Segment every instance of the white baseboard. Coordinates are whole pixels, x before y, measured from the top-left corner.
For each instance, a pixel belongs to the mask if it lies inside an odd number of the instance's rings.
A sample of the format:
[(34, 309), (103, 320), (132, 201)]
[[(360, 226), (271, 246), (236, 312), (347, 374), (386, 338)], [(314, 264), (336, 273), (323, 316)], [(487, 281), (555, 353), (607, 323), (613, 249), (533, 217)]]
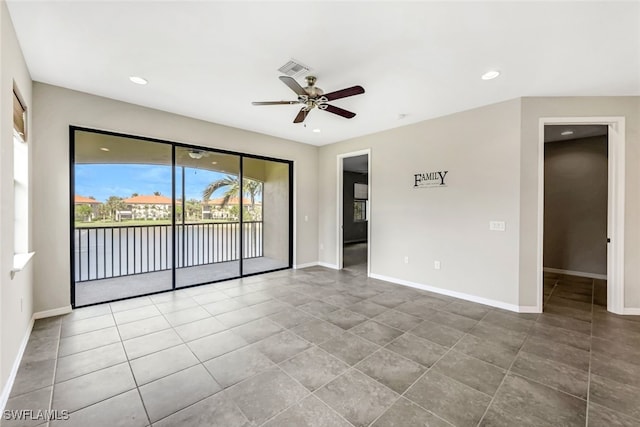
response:
[(544, 267), (543, 270), (545, 272), (561, 274), (583, 277), (596, 279), (607, 280), (607, 275), (592, 273), (575, 271), (559, 269)]
[(541, 311), (539, 307), (535, 306), (519, 306), (518, 312), (521, 313), (541, 313)]
[(318, 262), (310, 262), (308, 263), (301, 264), (295, 265), (292, 267), (295, 269), (299, 269), (311, 267), (316, 266), (320, 265), (319, 264)]
[(332, 269), (337, 270), (339, 269), (337, 265), (335, 264), (331, 264), (323, 262), (318, 262), (317, 265), (328, 268)]
[(427, 291), (449, 296), (460, 299), (507, 310), (515, 312), (526, 312), (521, 309), (527, 309), (530, 307), (521, 307), (517, 305), (503, 302), (460, 292), (440, 288), (391, 277), (372, 273), (370, 277), (381, 280), (402, 285)]
[(624, 308), (623, 311), (622, 315), (639, 315), (640, 317), (640, 308)]
[(34, 323), (35, 318), (32, 317), (19, 348), (11, 370), (6, 382), (2, 390), (2, 394), (0, 396), (0, 411), (4, 411), (7, 402), (16, 377), (17, 373), (32, 330)]
[(71, 305), (63, 307), (34, 313), (33, 315), (33, 319), (39, 319), (51, 317), (71, 313), (72, 309)]

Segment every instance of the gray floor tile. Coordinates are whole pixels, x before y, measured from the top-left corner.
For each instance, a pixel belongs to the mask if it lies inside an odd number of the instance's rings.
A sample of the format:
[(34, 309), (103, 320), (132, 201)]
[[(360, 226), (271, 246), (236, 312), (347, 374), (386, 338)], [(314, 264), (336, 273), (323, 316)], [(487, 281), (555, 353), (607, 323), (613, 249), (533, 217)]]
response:
[[(40, 410), (44, 411), (50, 409), (50, 402), (52, 390), (51, 386), (8, 399), (4, 409), (5, 411), (2, 418), (2, 426), (14, 427), (23, 426), (36, 426), (43, 421), (40, 419), (30, 419), (17, 417), (13, 419), (7, 419), (6, 415), (12, 411), (29, 410), (34, 410), (34, 415)], [(59, 408), (62, 409), (69, 409), (67, 408)], [(55, 405), (53, 408), (57, 409)]]
[(640, 426), (640, 419), (633, 419), (627, 416), (596, 404), (590, 403), (588, 411), (588, 427), (636, 427)]
[(344, 293), (337, 293), (324, 298), (323, 297), (322, 301), (341, 308), (346, 308), (362, 300), (363, 299)]
[(109, 304), (102, 304), (88, 307), (84, 307), (75, 309), (72, 312), (62, 316), (62, 323), (70, 322), (111, 314), (112, 311)]
[(95, 371), (122, 363), (127, 361), (127, 357), (123, 348), (122, 343), (118, 342), (109, 345), (59, 358), (57, 363), (55, 381), (57, 383)]
[(445, 375), (471, 387), (492, 397), (500, 385), (507, 371), (500, 368), (454, 350), (448, 353), (435, 364), (432, 371)]
[(402, 331), (371, 320), (370, 320), (353, 328), (350, 332), (351, 332), (378, 345), (385, 345), (404, 333)]
[(237, 327), (233, 328), (232, 331), (246, 340), (247, 342), (252, 343), (256, 342), (273, 335), (277, 334), (283, 330), (281, 326), (267, 318), (263, 318), (249, 322)]
[(335, 338), (320, 344), (321, 348), (352, 366), (369, 355), (378, 349), (378, 346), (364, 339), (350, 333), (343, 333), (343, 334)]
[(218, 393), (177, 412), (153, 424), (156, 427), (172, 427), (176, 426), (185, 427), (250, 427), (250, 423), (238, 408), (227, 398), (222, 393)]
[(406, 333), (387, 345), (386, 348), (427, 367), (431, 366), (446, 353), (448, 349), (435, 343), (411, 334)]
[(568, 393), (583, 399), (587, 399), (588, 383), (588, 373), (584, 371), (559, 362), (553, 361), (522, 351), (519, 354), (511, 369), (512, 372)]
[(121, 339), (117, 327), (112, 327), (60, 339), (58, 353), (58, 357), (62, 357), (114, 343), (119, 342)]
[(212, 375), (218, 384), (225, 388), (229, 387), (249, 377), (275, 366), (274, 363), (255, 348), (251, 347), (245, 347), (210, 360), (203, 364)]
[(370, 318), (375, 317), (383, 313), (389, 309), (384, 306), (375, 303), (369, 300), (365, 300), (356, 303), (346, 308), (352, 311), (361, 314)]
[(397, 306), (394, 309), (405, 313), (422, 319), (426, 319), (435, 313), (437, 308), (435, 305), (425, 301), (426, 300), (411, 300)]
[(489, 396), (439, 373), (430, 371), (413, 385), (405, 394), (406, 397), (438, 416), (457, 426), (464, 427), (477, 425), (489, 404), (491, 400)]
[(499, 343), (512, 349), (517, 350), (521, 347), (528, 333), (515, 331), (492, 324), (484, 321), (481, 321), (468, 333), (482, 339), (487, 339)]
[(312, 315), (317, 316), (335, 311), (340, 308), (336, 306), (322, 301), (315, 300), (298, 307), (298, 309), (302, 310)]
[(211, 304), (212, 303), (229, 299), (230, 297), (221, 292), (213, 291), (214, 292), (209, 292), (192, 296), (192, 299), (201, 305)]
[(388, 387), (401, 395), (407, 389), (425, 372), (425, 368), (419, 364), (405, 358), (398, 354), (385, 349), (381, 349), (354, 366), (355, 368), (364, 373)]
[(327, 322), (320, 320), (314, 320), (300, 325), (292, 329), (293, 332), (310, 342), (318, 345), (329, 340), (336, 338), (342, 335), (343, 331), (341, 328)]
[(290, 291), (288, 294), (282, 295), (277, 298), (286, 303), (290, 304), (294, 306), (300, 306), (316, 300), (312, 296), (306, 295), (298, 292)]
[(134, 338), (123, 342), (127, 355), (130, 360), (168, 348), (178, 345), (183, 343), (183, 342), (173, 329), (168, 329)]
[(51, 359), (55, 359), (57, 355), (59, 337), (51, 336), (39, 338), (31, 336), (28, 342), (23, 355), (22, 360), (23, 363), (41, 361)]
[(296, 309), (291, 309), (289, 310), (285, 310), (275, 314), (269, 316), (268, 318), (273, 321), (286, 328), (292, 328), (299, 325), (310, 321), (316, 318), (307, 313)]
[(521, 350), (548, 359), (567, 364), (576, 368), (586, 371), (589, 369), (589, 352), (578, 348), (549, 340), (536, 337), (529, 337)]
[(311, 344), (289, 331), (282, 331), (255, 344), (255, 348), (257, 349), (275, 363), (279, 363), (296, 355), (309, 348)]
[(367, 426), (392, 405), (398, 396), (395, 392), (356, 370), (350, 370), (319, 390), (314, 394), (350, 422), (356, 427)]
[(415, 327), (420, 324), (423, 320), (417, 317), (395, 310), (387, 310), (374, 318), (375, 321), (386, 325), (402, 331), (407, 331)]
[(448, 423), (429, 412), (421, 408), (414, 403), (404, 398), (400, 398), (397, 402), (392, 405), (371, 427), (402, 427), (406, 426), (437, 427), (451, 427), (451, 424)]
[(230, 331), (224, 331), (219, 333), (211, 335), (192, 341), (188, 343), (189, 348), (193, 351), (200, 361), (204, 362), (205, 361), (245, 346), (248, 344), (244, 339)]
[(54, 374), (56, 359), (48, 359), (43, 361), (27, 362), (21, 363), (12, 387), (10, 397), (14, 397), (46, 387), (51, 386), (54, 380)]
[(466, 335), (455, 345), (454, 349), (458, 351), (492, 364), (507, 369), (510, 367), (519, 350), (485, 339), (476, 337), (472, 335)]
[(464, 332), (436, 323), (428, 321), (425, 321), (409, 331), (410, 333), (426, 339), (446, 347), (450, 347), (456, 344), (465, 334)]
[[(192, 298), (182, 298), (156, 304), (156, 308), (162, 313), (165, 314), (183, 310), (189, 308), (198, 306), (198, 302)], [(213, 300), (209, 302), (214, 302)]]
[(640, 419), (640, 405), (637, 404), (640, 402), (640, 388), (625, 384), (597, 375), (592, 374), (590, 386), (590, 401), (613, 410), (634, 418)]
[(292, 406), (265, 424), (265, 427), (351, 427), (351, 425), (334, 411), (314, 396), (309, 396), (300, 402)]
[(263, 316), (267, 316), (275, 314), (284, 310), (288, 310), (291, 308), (290, 305), (277, 300), (271, 300), (263, 302), (251, 306), (251, 308), (255, 310), (259, 315)]
[(175, 330), (178, 334), (185, 342), (194, 340), (199, 338), (226, 330), (226, 326), (213, 317), (203, 319), (175, 327)]
[(515, 426), (522, 427), (557, 427), (542, 420), (531, 415), (526, 415), (519, 412), (509, 412), (507, 407), (498, 407), (492, 404), (487, 411), (478, 427), (511, 427)]
[[(131, 299), (113, 302), (107, 305), (111, 307), (111, 312), (114, 313), (125, 311), (153, 304), (152, 300), (148, 297), (140, 297)], [(99, 305), (93, 307), (103, 307), (106, 305)]]
[(244, 304), (249, 306), (268, 301), (272, 299), (271, 295), (265, 292), (261, 291), (248, 293), (232, 298)]
[(52, 408), (65, 409), (72, 412), (135, 388), (136, 385), (128, 363), (124, 363), (97, 371), (59, 383), (55, 387), (54, 391)]
[(343, 329), (347, 330), (362, 323), (368, 319), (366, 316), (356, 313), (346, 309), (340, 309), (326, 314), (319, 315), (318, 317), (339, 327)]
[(241, 325), (258, 319), (265, 316), (263, 314), (257, 311), (252, 307), (245, 307), (240, 309), (233, 311), (221, 314), (216, 316), (216, 319), (222, 323), (229, 328)]
[(637, 357), (638, 351), (636, 347), (625, 342), (599, 338), (597, 337), (592, 337), (592, 350), (594, 354), (598, 354), (606, 357), (611, 358), (640, 366), (640, 358)]
[(467, 317), (476, 320), (481, 320), (492, 309), (490, 307), (475, 303), (464, 301), (455, 301), (443, 308), (443, 310), (452, 313)]
[(67, 322), (63, 322), (61, 332), (61, 337), (66, 337), (110, 327), (115, 326), (115, 322), (112, 314), (107, 314), (80, 320)]
[(118, 326), (118, 330), (122, 339), (123, 340), (127, 340), (163, 330), (169, 329), (171, 326), (162, 315)]
[(212, 315), (216, 316), (221, 314), (226, 313), (240, 309), (246, 306), (240, 302), (229, 299), (219, 301), (203, 305), (203, 308)]
[(607, 378), (614, 380), (621, 383), (637, 387), (640, 386), (640, 365), (626, 362), (621, 360), (613, 359), (596, 352), (594, 352), (591, 357), (591, 374), (595, 374)]
[(152, 422), (155, 422), (220, 391), (220, 387), (213, 379), (202, 365), (197, 365), (144, 385), (139, 388), (145, 407)]
[(493, 404), (497, 410), (503, 409), (508, 412), (516, 413), (528, 418), (539, 419), (552, 426), (584, 426), (586, 421), (586, 401), (573, 397), (540, 384), (512, 374), (508, 374), (503, 384), (496, 394)]
[(436, 311), (427, 318), (430, 322), (438, 323), (463, 332), (468, 332), (477, 324), (477, 320), (456, 314), (443, 311)]
[(137, 390), (132, 390), (71, 413), (68, 420), (64, 420), (54, 421), (50, 423), (50, 427), (84, 427), (88, 426), (95, 427), (144, 427), (149, 425), (149, 421)]
[(314, 346), (310, 349), (303, 352), (292, 358), (280, 364), (281, 368), (312, 392), (332, 380), (337, 376), (346, 371), (350, 366), (319, 348)]
[(495, 310), (493, 310), (482, 318), (483, 322), (492, 324), (518, 332), (529, 332), (534, 325), (536, 321), (524, 318), (521, 318)]
[(387, 292), (380, 294), (370, 298), (367, 300), (369, 301), (382, 306), (389, 308), (393, 308), (398, 306), (408, 301), (408, 297), (402, 296), (397, 294), (393, 292)]
[(589, 351), (591, 347), (591, 343), (590, 336), (580, 333), (548, 325), (536, 324), (530, 334), (535, 337), (552, 341), (578, 348), (579, 349)]
[(161, 314), (159, 310), (153, 305), (148, 305), (128, 310), (122, 311), (117, 312), (113, 314), (114, 319), (118, 325), (140, 320), (151, 317), (157, 316)]
[(589, 335), (591, 334), (591, 323), (563, 316), (556, 315), (551, 313), (542, 313), (537, 320), (538, 324), (548, 325), (578, 332)]
[(141, 357), (131, 361), (130, 364), (138, 386), (151, 382), (199, 363), (199, 361), (186, 345), (182, 344)]
[(250, 378), (226, 390), (225, 394), (236, 404), (246, 417), (255, 425), (260, 425), (272, 417), (305, 397), (309, 394), (307, 390), (278, 368), (275, 368)]
[(210, 317), (211, 315), (203, 308), (198, 306), (185, 309), (164, 314), (167, 321), (174, 327)]

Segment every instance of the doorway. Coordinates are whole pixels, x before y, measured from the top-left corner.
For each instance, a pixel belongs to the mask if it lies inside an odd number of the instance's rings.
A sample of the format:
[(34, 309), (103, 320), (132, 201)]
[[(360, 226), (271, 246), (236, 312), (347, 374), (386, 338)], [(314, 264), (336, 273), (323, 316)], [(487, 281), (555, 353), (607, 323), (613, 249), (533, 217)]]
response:
[(156, 293), (289, 268), (293, 257), (293, 165), (291, 161), (268, 158), (116, 133), (70, 127), (71, 258), (71, 301), (74, 308)]
[(594, 301), (606, 306), (607, 310), (619, 314), (624, 314), (624, 268), (624, 118), (586, 118), (540, 118), (538, 220), (538, 311), (549, 308), (548, 300), (560, 279), (566, 289), (559, 290), (575, 299), (580, 297), (589, 305)]
[(338, 241), (339, 267), (355, 275), (368, 277), (369, 273), (370, 235), (370, 172), (369, 151), (344, 154), (338, 157), (339, 181), (338, 202), (339, 236)]

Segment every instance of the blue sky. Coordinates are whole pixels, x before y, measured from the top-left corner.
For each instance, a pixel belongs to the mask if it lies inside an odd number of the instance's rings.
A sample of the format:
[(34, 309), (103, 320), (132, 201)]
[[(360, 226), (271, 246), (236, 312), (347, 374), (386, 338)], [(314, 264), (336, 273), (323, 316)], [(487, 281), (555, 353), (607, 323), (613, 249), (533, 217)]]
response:
[[(75, 194), (93, 198), (104, 203), (110, 196), (129, 198), (134, 193), (149, 195), (158, 192), (171, 198), (171, 167), (155, 165), (99, 164), (76, 164), (75, 169)], [(202, 191), (209, 183), (224, 177), (227, 174), (191, 168), (185, 168), (185, 189), (186, 199), (202, 200)], [(181, 169), (176, 169), (176, 197), (181, 198)], [(218, 197), (225, 191), (222, 189), (215, 193), (213, 197)]]

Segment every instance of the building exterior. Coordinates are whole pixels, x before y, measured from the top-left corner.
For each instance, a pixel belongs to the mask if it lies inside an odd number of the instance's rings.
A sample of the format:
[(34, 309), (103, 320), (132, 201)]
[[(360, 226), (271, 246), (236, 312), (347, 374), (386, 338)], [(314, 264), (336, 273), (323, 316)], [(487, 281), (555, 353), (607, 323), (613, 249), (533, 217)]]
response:
[[(99, 216), (99, 208), (102, 203), (98, 201), (93, 198), (79, 195), (74, 195), (74, 202), (76, 210), (76, 220), (87, 221), (92, 221)], [(83, 205), (90, 209), (82, 209)]]
[(126, 206), (124, 210), (116, 211), (116, 220), (120, 221), (124, 219), (153, 220), (169, 219), (171, 215), (172, 202), (171, 198), (160, 195), (138, 195), (123, 200)]
[[(202, 203), (202, 219), (238, 221), (238, 212), (239, 198), (235, 197), (230, 199), (226, 204), (223, 204), (223, 198), (210, 199), (209, 201)], [(243, 198), (242, 203), (244, 208), (248, 212), (252, 220), (261, 220), (262, 206), (261, 202), (256, 201), (252, 207), (250, 198)]]

